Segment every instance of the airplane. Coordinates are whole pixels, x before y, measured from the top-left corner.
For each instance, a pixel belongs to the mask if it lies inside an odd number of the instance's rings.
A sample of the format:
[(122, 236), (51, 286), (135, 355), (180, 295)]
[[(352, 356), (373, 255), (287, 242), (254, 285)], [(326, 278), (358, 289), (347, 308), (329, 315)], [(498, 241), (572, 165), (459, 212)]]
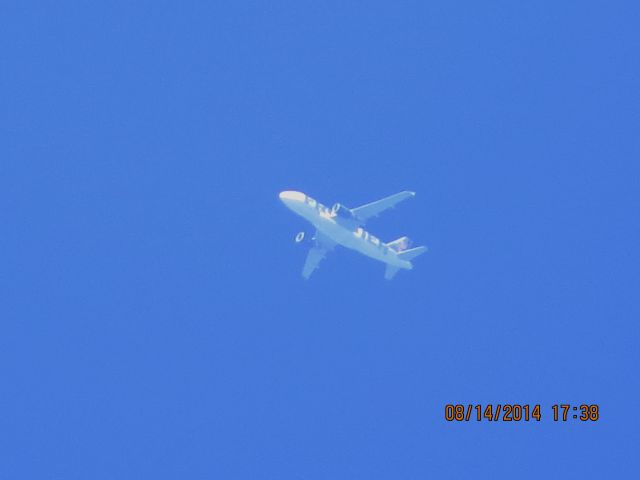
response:
[[(385, 244), (362, 228), (368, 220), (402, 201), (415, 196), (414, 192), (404, 191), (359, 207), (350, 209), (338, 202), (330, 209), (303, 193), (296, 191), (282, 191), (279, 195), (280, 200), (291, 210), (311, 223), (316, 230), (312, 240), (313, 244), (308, 253), (301, 275), (306, 279), (317, 269), (322, 259), (338, 244), (387, 264), (384, 279), (391, 280), (400, 269), (412, 270), (413, 266), (410, 260), (427, 251), (425, 246), (410, 248), (410, 239), (405, 236)], [(296, 243), (302, 243), (305, 239), (305, 232), (299, 232), (295, 238)]]

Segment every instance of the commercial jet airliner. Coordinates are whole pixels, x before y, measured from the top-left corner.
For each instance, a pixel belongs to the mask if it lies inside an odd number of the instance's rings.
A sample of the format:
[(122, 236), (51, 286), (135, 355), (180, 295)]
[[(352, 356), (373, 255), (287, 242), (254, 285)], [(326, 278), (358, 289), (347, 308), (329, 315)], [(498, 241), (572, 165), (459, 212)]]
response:
[[(405, 191), (359, 207), (351, 209), (337, 203), (330, 209), (300, 191), (283, 191), (279, 195), (281, 201), (290, 209), (311, 223), (317, 229), (312, 239), (313, 245), (309, 251), (302, 272), (303, 278), (308, 279), (328, 252), (338, 245), (357, 251), (386, 264), (385, 278), (391, 280), (400, 269), (413, 269), (412, 259), (427, 251), (427, 247), (423, 246), (409, 249), (410, 241), (408, 237), (403, 237), (385, 244), (362, 228), (369, 219), (394, 206), (401, 201), (414, 196), (414, 192)], [(304, 242), (306, 236), (304, 232), (299, 232), (294, 239), (298, 243)]]

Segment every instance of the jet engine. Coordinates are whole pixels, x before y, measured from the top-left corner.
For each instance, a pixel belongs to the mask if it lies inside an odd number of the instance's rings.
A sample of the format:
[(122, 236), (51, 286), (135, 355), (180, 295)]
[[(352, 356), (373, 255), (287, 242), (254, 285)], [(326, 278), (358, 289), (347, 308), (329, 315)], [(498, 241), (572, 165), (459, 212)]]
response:
[(331, 212), (332, 216), (336, 216), (341, 218), (350, 219), (354, 218), (352, 211), (343, 205), (339, 203), (337, 203), (332, 206)]
[(305, 233), (306, 232), (302, 231), (295, 235), (295, 242), (297, 243), (301, 243), (304, 241), (305, 237)]

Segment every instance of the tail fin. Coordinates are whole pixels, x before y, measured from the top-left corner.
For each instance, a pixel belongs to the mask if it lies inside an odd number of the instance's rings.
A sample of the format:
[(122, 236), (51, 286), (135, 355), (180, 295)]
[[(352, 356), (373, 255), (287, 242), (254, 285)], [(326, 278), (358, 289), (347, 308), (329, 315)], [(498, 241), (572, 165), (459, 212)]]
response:
[(404, 236), (390, 242), (386, 243), (386, 245), (398, 253), (406, 250), (410, 247), (412, 243), (408, 236)]
[(421, 246), (411, 249), (402, 251), (398, 253), (398, 257), (402, 259), (402, 260), (406, 260), (409, 261), (418, 256), (429, 250), (426, 246)]

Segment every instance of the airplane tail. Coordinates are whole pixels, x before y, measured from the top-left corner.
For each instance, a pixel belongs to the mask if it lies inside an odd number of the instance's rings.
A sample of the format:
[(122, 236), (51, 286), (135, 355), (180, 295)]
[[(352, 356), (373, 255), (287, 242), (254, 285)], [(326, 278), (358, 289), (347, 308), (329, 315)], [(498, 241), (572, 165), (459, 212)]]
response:
[(410, 247), (412, 243), (408, 236), (404, 236), (397, 239), (387, 243), (385, 245), (399, 253), (406, 250)]
[[(428, 249), (425, 245), (411, 249), (402, 251), (398, 253), (398, 257), (403, 260), (410, 261), (414, 258), (428, 251)], [(384, 278), (390, 280), (396, 275), (400, 268), (387, 263)]]
[(413, 241), (406, 236), (404, 236), (385, 244), (390, 248), (396, 252), (401, 259), (409, 261), (414, 258), (421, 254), (426, 252), (429, 249), (425, 246), (411, 248)]
[(418, 256), (428, 251), (428, 248), (425, 246), (422, 246), (418, 247), (407, 250), (402, 251), (398, 253), (398, 257), (402, 259), (402, 260), (406, 260), (409, 261)]
[(384, 278), (388, 280), (391, 280), (399, 270), (399, 267), (396, 267), (389, 264), (387, 264), (386, 267)]

